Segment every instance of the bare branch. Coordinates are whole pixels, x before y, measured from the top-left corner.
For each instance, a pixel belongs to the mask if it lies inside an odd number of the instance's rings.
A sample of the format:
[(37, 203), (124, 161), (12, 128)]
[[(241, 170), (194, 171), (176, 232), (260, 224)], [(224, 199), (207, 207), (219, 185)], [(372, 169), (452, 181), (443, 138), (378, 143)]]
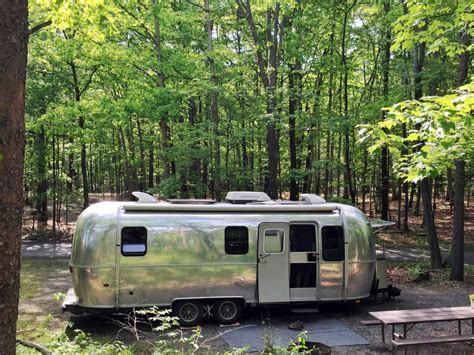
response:
[(208, 12), (206, 8), (199, 4), (195, 3), (194, 2), (190, 0), (187, 0), (185, 1), (191, 5), (195, 6), (201, 9), (202, 11), (207, 12)]
[(83, 88), (80, 92), (80, 96), (87, 90), (90, 85), (92, 81), (93, 76), (97, 71), (99, 68), (99, 66), (95, 66), (90, 73), (89, 77)]
[(46, 27), (52, 24), (52, 22), (53, 21), (49, 20), (35, 26), (28, 30), (28, 36), (30, 36), (39, 31), (45, 27)]

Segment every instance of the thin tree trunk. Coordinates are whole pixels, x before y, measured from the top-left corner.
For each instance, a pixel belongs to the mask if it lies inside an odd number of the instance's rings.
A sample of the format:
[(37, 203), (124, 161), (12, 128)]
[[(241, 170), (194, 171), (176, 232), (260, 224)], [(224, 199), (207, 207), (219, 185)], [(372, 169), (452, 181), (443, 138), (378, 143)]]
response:
[(404, 197), (405, 195), (404, 203), (404, 207), (403, 226), (403, 231), (405, 232), (409, 232), (408, 218), (409, 216), (409, 184), (406, 182), (405, 181), (403, 185)]
[(39, 229), (43, 229), (47, 227), (48, 216), (47, 199), (48, 181), (46, 175), (46, 169), (47, 171), (46, 162), (46, 137), (43, 125), (39, 129), (39, 131), (35, 136), (34, 145), (37, 156), (37, 170), (38, 178), (37, 176), (36, 197), (36, 210), (38, 221), (38, 225)]
[[(450, 279), (459, 281), (463, 281), (464, 277), (464, 218), (465, 208), (464, 204), (465, 184), (465, 161), (462, 159), (456, 159), (454, 163), (455, 167), (454, 177), (453, 200), (453, 221), (452, 254), (452, 266), (450, 275)], [(467, 80), (470, 60), (470, 55), (467, 49), (471, 43), (471, 39), (466, 29), (464, 29), (461, 35), (461, 43), (465, 48), (464, 52), (460, 55), (458, 69), (456, 84), (460, 86)], [(466, 23), (466, 28), (470, 24)]]
[(154, 173), (154, 148), (155, 150), (154, 141), (155, 132), (154, 128), (151, 128), (150, 132), (150, 136), (151, 138), (148, 144), (148, 188), (153, 190), (154, 186)]
[(55, 145), (56, 147), (56, 136), (53, 131), (52, 142), (51, 144), (52, 148), (52, 202), (53, 206), (52, 226), (52, 230), (54, 231), (56, 230), (56, 226), (57, 198), (57, 167), (56, 162), (57, 164)]
[[(161, 136), (161, 144), (162, 150), (161, 155), (163, 172), (162, 177), (164, 181), (170, 178), (171, 165), (169, 159), (169, 129), (167, 119), (167, 115), (163, 114), (160, 119), (159, 123)], [(165, 77), (162, 66), (161, 47), (162, 40), (161, 35), (161, 26), (159, 20), (157, 16), (153, 16), (154, 24), (154, 34), (153, 41), (157, 63), (158, 75), (157, 84), (159, 88), (165, 88)], [(152, 5), (156, 6), (158, 0), (152, 0)]]
[(289, 104), (288, 109), (289, 131), (290, 164), (290, 200), (294, 201), (298, 200), (298, 188), (295, 175), (296, 175), (297, 166), (296, 145), (296, 137), (295, 139), (296, 131), (296, 90), (295, 79), (296, 75), (295, 71), (298, 70), (297, 65), (290, 65), (290, 72), (288, 76)]
[(453, 226), (452, 251), (452, 264), (450, 276), (450, 280), (463, 281), (464, 279), (464, 203), (465, 181), (465, 162), (461, 159), (457, 159), (455, 162), (453, 208)]
[(220, 201), (222, 192), (221, 190), (220, 165), (220, 154), (219, 121), (217, 81), (216, 67), (213, 55), (213, 21), (211, 17), (211, 13), (209, 4), (209, 0), (204, 0), (204, 8), (206, 12), (207, 19), (206, 20), (207, 42), (207, 60), (210, 72), (210, 80), (211, 88), (209, 93), (211, 118), (213, 130), (214, 142), (214, 151), (213, 190), (216, 200)]
[(137, 128), (139, 141), (140, 161), (140, 169), (139, 190), (144, 192), (147, 188), (147, 184), (146, 182), (147, 178), (146, 173), (145, 150), (143, 136), (143, 132), (141, 126), (140, 118), (137, 117), (136, 121), (137, 123)]
[[(380, 189), (381, 193), (381, 218), (384, 220), (388, 220), (389, 216), (389, 188), (390, 184), (389, 165), (389, 155), (388, 148), (384, 145), (381, 152), (381, 185)], [(390, 28), (389, 25), (385, 32), (383, 47), (384, 56), (382, 62), (383, 90), (383, 95), (386, 101), (388, 99), (389, 91), (389, 81), (390, 59), (390, 53), (391, 37)], [(385, 16), (386, 18), (390, 9), (390, 5), (389, 1), (384, 1), (384, 8)], [(398, 222), (400, 225), (400, 213), (398, 216)], [(381, 115), (385, 116), (385, 112)]]
[(431, 266), (434, 268), (440, 268), (442, 265), (442, 259), (440, 251), (439, 246), (436, 228), (434, 222), (434, 218), (433, 214), (431, 201), (432, 197), (431, 185), (428, 178), (423, 178), (420, 183), (420, 190), (421, 190), (423, 206), (424, 226), (427, 235), (430, 254)]
[[(356, 3), (356, 0), (354, 0), (349, 7), (346, 0), (345, 7), (343, 23), (343, 27), (341, 51), (341, 61), (344, 68), (343, 79), (343, 85), (344, 116), (345, 120), (349, 120), (348, 112), (349, 108), (348, 97), (348, 73), (349, 71), (347, 61), (346, 35), (349, 15)], [(347, 197), (346, 190), (355, 206), (356, 200), (355, 191), (353, 186), (351, 162), (350, 151), (350, 135), (349, 126), (347, 123), (344, 134), (344, 152), (345, 168), (344, 181), (345, 197)]]
[[(271, 198), (275, 199), (278, 197), (277, 190), (278, 165), (279, 157), (279, 143), (276, 128), (276, 100), (275, 96), (277, 79), (277, 59), (280, 3), (276, 3), (273, 12), (269, 7), (267, 10), (266, 35), (266, 43), (270, 43), (269, 50), (268, 63), (264, 59), (261, 41), (254, 21), (250, 3), (250, 0), (237, 0), (239, 7), (245, 15), (250, 28), (250, 30), (256, 49), (256, 55), (260, 78), (265, 89), (267, 102), (267, 117), (268, 115), (266, 138), (268, 162), (268, 172), (265, 179), (265, 189)], [(273, 27), (272, 24), (272, 16), (273, 18)]]

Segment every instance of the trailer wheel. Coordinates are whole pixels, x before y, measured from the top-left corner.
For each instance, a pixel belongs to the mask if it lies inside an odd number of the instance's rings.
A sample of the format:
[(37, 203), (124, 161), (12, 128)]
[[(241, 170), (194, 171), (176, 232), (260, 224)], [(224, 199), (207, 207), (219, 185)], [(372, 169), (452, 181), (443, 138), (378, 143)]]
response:
[(191, 327), (197, 325), (202, 320), (204, 313), (204, 309), (202, 303), (198, 301), (190, 300), (183, 301), (177, 301), (173, 307), (173, 314), (178, 318), (178, 322), (183, 326), (187, 327)]
[(223, 300), (218, 300), (214, 302), (213, 309), (213, 315), (216, 320), (220, 323), (226, 325), (233, 324), (240, 320), (243, 311), (244, 305), (243, 301), (239, 299), (221, 299)]

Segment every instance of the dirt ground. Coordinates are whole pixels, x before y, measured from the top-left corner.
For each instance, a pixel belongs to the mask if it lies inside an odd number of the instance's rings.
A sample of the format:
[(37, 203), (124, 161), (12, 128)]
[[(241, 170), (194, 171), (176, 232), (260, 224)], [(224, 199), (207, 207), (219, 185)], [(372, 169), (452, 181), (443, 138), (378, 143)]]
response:
[[(65, 293), (71, 284), (67, 261), (47, 260), (35, 260), (24, 263), (22, 271), (22, 283), (19, 320), (18, 325), (18, 337), (46, 345), (59, 333), (74, 334), (73, 329), (81, 329), (91, 334), (94, 339), (107, 342), (117, 339), (129, 344), (135, 342), (133, 335), (117, 323), (125, 321), (123, 317), (98, 316), (73, 316), (61, 312), (61, 301), (55, 299), (55, 294)], [(402, 294), (398, 298), (382, 301), (368, 300), (358, 305), (342, 304), (320, 305), (320, 315), (338, 319), (355, 332), (366, 338), (371, 344), (365, 346), (335, 347), (331, 349), (334, 354), (360, 353), (373, 354), (391, 353), (381, 340), (380, 326), (367, 327), (361, 324), (361, 320), (371, 319), (367, 312), (383, 310), (410, 309), (420, 308), (465, 306), (469, 305), (468, 295), (474, 293), (474, 277), (469, 276), (468, 280), (462, 283), (450, 282), (441, 277), (428, 282), (417, 283), (408, 281), (406, 277), (400, 277), (396, 286), (402, 288)], [(224, 330), (213, 321), (205, 321), (203, 325), (203, 350), (213, 352), (231, 350), (218, 334)], [(408, 347), (408, 353), (465, 354), (474, 353), (474, 347), (468, 344), (456, 343), (443, 345)], [(409, 337), (440, 336), (457, 333), (457, 323), (439, 323), (415, 326), (409, 333)], [(262, 316), (287, 314), (289, 319), (294, 319), (296, 315), (290, 313), (286, 307), (248, 309), (244, 315), (244, 319)], [(156, 335), (148, 327), (142, 327), (141, 339), (146, 340), (153, 339)], [(463, 324), (463, 333), (470, 332), (469, 326)]]

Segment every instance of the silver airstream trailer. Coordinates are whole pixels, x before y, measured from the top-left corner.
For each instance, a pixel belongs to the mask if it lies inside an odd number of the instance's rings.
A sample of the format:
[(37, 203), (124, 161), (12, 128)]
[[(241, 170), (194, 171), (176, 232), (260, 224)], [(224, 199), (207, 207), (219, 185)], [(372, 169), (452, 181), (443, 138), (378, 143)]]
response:
[(266, 194), (257, 192), (229, 192), (224, 203), (202, 200), (172, 200), (166, 203), (159, 203), (152, 197), (143, 193), (134, 193), (139, 202), (103, 202), (92, 205), (79, 216), (73, 241), (70, 264), (73, 286), (63, 304), (63, 309), (75, 313), (155, 306), (170, 306), (183, 325), (196, 325), (204, 315), (211, 315), (221, 323), (230, 324), (238, 320), (245, 306), (292, 303), (359, 300), (369, 297), (374, 285), (386, 285), (385, 270), (376, 267), (377, 262), (374, 238), (369, 221), (363, 213), (352, 206), (328, 203), (320, 197), (312, 194), (302, 195), (301, 201), (272, 201)]

